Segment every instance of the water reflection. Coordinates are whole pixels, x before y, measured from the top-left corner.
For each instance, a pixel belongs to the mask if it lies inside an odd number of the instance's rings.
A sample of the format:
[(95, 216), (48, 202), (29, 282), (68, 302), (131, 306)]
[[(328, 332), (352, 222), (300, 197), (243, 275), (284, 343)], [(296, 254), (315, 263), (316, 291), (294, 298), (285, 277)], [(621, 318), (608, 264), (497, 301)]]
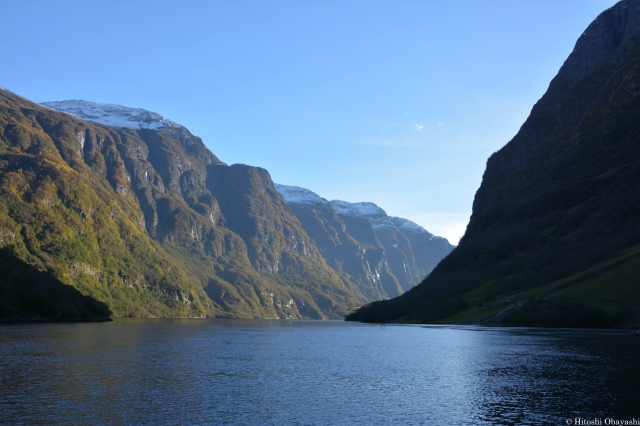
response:
[(640, 375), (640, 339), (618, 331), (561, 331), (459, 327), (375, 326), (340, 322), (228, 320), (119, 320), (104, 324), (49, 324), (0, 326), (0, 411), (9, 423), (184, 424), (438, 424), (518, 424), (563, 423), (566, 418), (640, 417), (640, 391), (636, 383)]

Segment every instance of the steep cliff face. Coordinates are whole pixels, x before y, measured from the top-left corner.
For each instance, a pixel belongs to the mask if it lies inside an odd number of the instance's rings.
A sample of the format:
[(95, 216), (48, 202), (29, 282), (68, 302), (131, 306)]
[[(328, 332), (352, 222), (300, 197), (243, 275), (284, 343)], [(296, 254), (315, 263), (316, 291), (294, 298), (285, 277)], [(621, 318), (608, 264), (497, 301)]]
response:
[[(548, 153), (551, 145), (569, 137), (578, 124), (585, 118), (585, 114), (604, 93), (602, 91), (611, 81), (625, 57), (631, 52), (640, 37), (640, 0), (626, 0), (620, 2), (597, 17), (579, 38), (574, 49), (550, 84), (548, 90), (533, 107), (530, 115), (514, 138), (504, 147), (489, 158), (481, 186), (474, 200), (473, 214), (477, 216), (482, 213), (487, 203), (511, 177), (514, 173), (531, 163), (531, 155), (539, 145), (539, 151)], [(473, 225), (481, 221), (471, 219)]]
[(481, 186), (475, 197), (470, 223), (457, 249), (443, 261), (420, 286), (389, 303), (373, 304), (361, 310), (352, 319), (378, 320), (382, 309), (394, 318), (412, 321), (484, 321), (509, 324), (584, 326), (605, 326), (629, 321), (640, 307), (640, 245), (640, 114), (640, 0), (624, 0), (604, 12), (590, 25), (578, 40), (574, 49), (516, 136), (503, 148), (489, 158)]
[[(4, 225), (3, 247), (37, 270), (48, 270), (52, 277), (108, 304), (116, 316), (213, 316), (307, 318), (340, 317), (367, 299), (355, 289), (349, 289), (326, 263), (263, 169), (241, 165), (227, 166), (206, 149), (201, 140), (182, 126), (155, 113), (139, 109), (77, 101), (51, 102), (42, 107), (2, 90), (2, 149), (5, 189), (1, 199), (6, 206), (2, 218)], [(46, 193), (41, 204), (33, 191)], [(51, 226), (41, 220), (48, 214)]]
[[(283, 196), (301, 222), (303, 227), (316, 243), (327, 263), (338, 273), (345, 283), (351, 283), (359, 288), (361, 292), (369, 297), (394, 297), (403, 293), (424, 278), (453, 248), (445, 239), (435, 237), (419, 226), (405, 219), (388, 217), (385, 212), (373, 203), (351, 203), (335, 200), (330, 202), (307, 189), (292, 186), (276, 185), (276, 188)], [(419, 256), (414, 255), (414, 242)]]
[(237, 164), (232, 166), (220, 165), (209, 165), (207, 184), (209, 188), (219, 202), (223, 213), (226, 218), (226, 226), (243, 239), (247, 247), (248, 257), (255, 270), (263, 276), (286, 286), (300, 287), (311, 294), (322, 311), (335, 316), (359, 301), (365, 300), (357, 288), (349, 288), (326, 263), (313, 240), (305, 231), (287, 203), (276, 189), (267, 171), (260, 168)]
[(422, 227), (413, 222), (403, 218), (395, 217), (388, 217), (399, 232), (400, 232), (406, 237), (410, 244), (416, 261), (414, 265), (417, 270), (419, 276), (426, 277), (438, 264), (443, 259), (455, 248), (445, 238), (436, 236), (430, 233)]
[(379, 242), (370, 224), (364, 220), (341, 218), (327, 200), (304, 188), (276, 184), (276, 189), (282, 194), (307, 233), (314, 241), (328, 265), (333, 268), (345, 284), (354, 286), (370, 300), (392, 297), (401, 294), (402, 290), (397, 280), (388, 267), (384, 248)]
[(281, 265), (283, 253), (287, 253), (291, 256), (301, 256), (319, 260), (319, 254), (286, 203), (275, 189), (268, 172), (264, 169), (238, 164), (232, 166), (216, 165), (209, 167), (208, 186), (220, 203), (227, 220), (226, 227), (242, 237), (247, 244), (249, 259), (256, 270), (275, 273), (287, 265)]
[(331, 205), (342, 218), (347, 219), (364, 221), (370, 226), (379, 242), (384, 248), (389, 268), (400, 284), (403, 292), (409, 290), (421, 281), (434, 267), (429, 268), (427, 258), (417, 258), (414, 254), (412, 245), (407, 237), (394, 223), (384, 210), (372, 203), (350, 203), (338, 200), (332, 200)]

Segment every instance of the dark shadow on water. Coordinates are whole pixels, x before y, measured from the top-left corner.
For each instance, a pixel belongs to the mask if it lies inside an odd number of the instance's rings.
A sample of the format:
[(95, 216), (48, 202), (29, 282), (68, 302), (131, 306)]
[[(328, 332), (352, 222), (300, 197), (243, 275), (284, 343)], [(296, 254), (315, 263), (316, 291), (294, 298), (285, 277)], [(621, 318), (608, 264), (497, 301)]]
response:
[(108, 321), (111, 313), (107, 305), (89, 296), (85, 296), (73, 287), (65, 284), (48, 272), (44, 272), (18, 258), (8, 248), (0, 249), (0, 322), (63, 321)]

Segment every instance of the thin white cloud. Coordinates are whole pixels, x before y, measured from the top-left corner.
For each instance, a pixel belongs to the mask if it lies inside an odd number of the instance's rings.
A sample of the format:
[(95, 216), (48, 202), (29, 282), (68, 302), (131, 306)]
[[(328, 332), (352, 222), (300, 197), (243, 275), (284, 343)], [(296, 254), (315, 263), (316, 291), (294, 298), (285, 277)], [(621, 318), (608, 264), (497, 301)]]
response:
[(415, 129), (419, 131), (423, 129), (424, 127), (424, 125), (420, 124), (415, 124)]
[(441, 126), (445, 123), (442, 122), (438, 122), (438, 126)]
[(423, 142), (413, 141), (369, 141), (367, 142), (362, 142), (362, 144), (367, 145), (373, 146), (392, 147), (419, 147), (427, 145)]

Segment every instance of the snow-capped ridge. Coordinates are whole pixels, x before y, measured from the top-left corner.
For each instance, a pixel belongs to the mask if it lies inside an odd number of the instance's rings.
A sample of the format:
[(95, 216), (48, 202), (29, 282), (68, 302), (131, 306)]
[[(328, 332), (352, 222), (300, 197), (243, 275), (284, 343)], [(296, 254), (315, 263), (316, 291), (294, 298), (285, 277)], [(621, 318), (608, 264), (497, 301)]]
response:
[(287, 203), (296, 204), (322, 204), (329, 202), (315, 193), (307, 189), (301, 187), (285, 185), (274, 183), (275, 188), (284, 198)]
[(405, 232), (413, 233), (417, 234), (421, 233), (425, 233), (430, 234), (425, 228), (407, 219), (398, 217), (389, 217), (393, 224), (399, 229)]
[(114, 104), (103, 104), (80, 100), (67, 100), (65, 101), (42, 102), (41, 105), (58, 111), (67, 113), (86, 121), (118, 128), (149, 129), (156, 130), (165, 127), (171, 127), (188, 131), (184, 126), (157, 113), (140, 108), (132, 108)]
[(324, 205), (328, 203), (335, 212), (342, 215), (362, 219), (368, 222), (375, 228), (397, 229), (406, 235), (411, 234), (415, 235), (424, 234), (431, 240), (443, 240), (448, 242), (445, 238), (431, 234), (425, 228), (410, 220), (403, 218), (392, 216), (388, 216), (384, 210), (375, 204), (370, 202), (362, 202), (352, 203), (340, 200), (333, 200), (329, 201), (308, 189), (296, 186), (285, 185), (274, 183), (274, 187), (283, 197), (288, 204), (308, 205), (312, 206), (317, 205)]
[(363, 218), (371, 223), (374, 227), (393, 226), (389, 218), (384, 210), (375, 204), (370, 202), (365, 202), (351, 203), (340, 200), (333, 200), (329, 202), (336, 212), (347, 216)]
[(350, 216), (377, 216), (381, 214), (386, 216), (386, 212), (374, 203), (368, 202), (364, 202), (352, 203), (340, 200), (331, 200), (330, 203), (335, 210), (342, 214)]

